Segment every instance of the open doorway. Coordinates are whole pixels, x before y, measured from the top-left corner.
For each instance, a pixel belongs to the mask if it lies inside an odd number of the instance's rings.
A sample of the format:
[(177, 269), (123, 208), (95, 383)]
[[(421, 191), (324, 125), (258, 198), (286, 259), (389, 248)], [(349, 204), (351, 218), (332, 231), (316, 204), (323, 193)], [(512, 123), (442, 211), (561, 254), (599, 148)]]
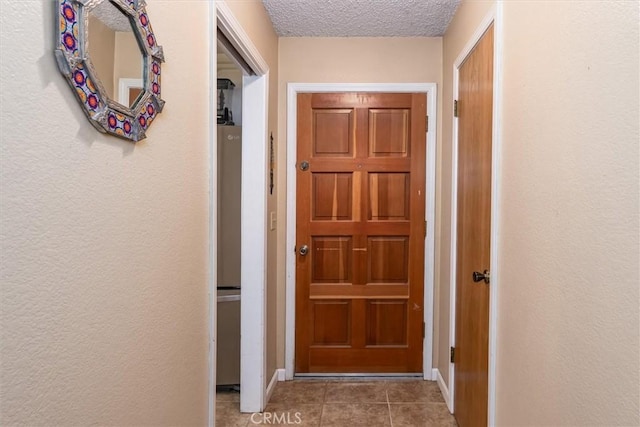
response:
[(241, 334), (241, 182), (242, 160), (242, 118), (241, 114), (243, 71), (226, 52), (219, 41), (216, 66), (217, 74), (217, 118), (216, 122), (217, 130), (217, 239), (217, 317), (216, 321), (217, 331), (216, 386), (217, 400), (221, 399), (239, 401), (240, 386)]
[[(237, 366), (239, 362), (239, 409), (243, 412), (261, 412), (266, 404), (265, 353), (266, 319), (266, 261), (267, 217), (266, 213), (267, 189), (267, 108), (268, 66), (225, 3), (216, 3), (216, 52), (224, 53), (219, 71), (216, 57), (215, 72), (217, 77), (231, 81), (234, 87), (231, 92), (230, 83), (223, 80), (225, 102), (221, 105), (217, 88), (212, 100), (221, 111), (221, 135), (215, 130), (211, 152), (211, 181), (212, 237), (211, 326), (212, 343), (210, 361), (210, 410), (209, 425), (213, 425), (216, 415), (216, 383), (225, 383), (233, 388), (238, 386)], [(235, 223), (228, 236), (217, 228), (225, 226), (226, 216), (233, 216)], [(236, 167), (218, 166), (226, 160), (225, 148), (232, 152)], [(238, 338), (237, 326), (226, 327), (233, 321), (239, 324), (239, 354), (232, 341)], [(219, 182), (218, 177), (226, 173), (225, 183)], [(230, 206), (226, 206), (229, 194), (233, 192)], [(229, 357), (219, 366), (217, 359)], [(235, 128), (237, 124), (243, 125), (239, 134)], [(227, 244), (233, 249), (226, 255)], [(232, 188), (220, 188), (229, 184)], [(235, 66), (230, 67), (227, 59)]]

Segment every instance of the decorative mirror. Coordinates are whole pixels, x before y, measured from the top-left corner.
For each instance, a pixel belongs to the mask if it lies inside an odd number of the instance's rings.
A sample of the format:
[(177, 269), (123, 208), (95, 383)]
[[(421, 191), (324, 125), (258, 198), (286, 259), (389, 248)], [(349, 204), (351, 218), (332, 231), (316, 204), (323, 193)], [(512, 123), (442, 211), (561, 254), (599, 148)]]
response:
[(158, 46), (145, 7), (145, 0), (57, 0), (58, 7), (56, 17), (57, 25), (55, 56), (60, 70), (73, 90), (90, 122), (100, 131), (133, 141), (138, 141), (145, 138), (145, 131), (163, 108), (164, 102), (160, 97), (161, 64), (164, 60), (162, 47)]

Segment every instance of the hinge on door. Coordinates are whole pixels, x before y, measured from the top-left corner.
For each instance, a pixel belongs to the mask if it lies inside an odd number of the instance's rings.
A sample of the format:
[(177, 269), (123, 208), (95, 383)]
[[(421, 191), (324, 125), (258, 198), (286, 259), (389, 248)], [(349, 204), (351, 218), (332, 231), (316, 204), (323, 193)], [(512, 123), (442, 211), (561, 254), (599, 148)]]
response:
[(423, 322), (422, 325), (422, 335), (423, 339), (425, 338), (426, 326), (425, 322)]
[(453, 363), (454, 363), (455, 357), (455, 347), (450, 347), (450, 362)]
[(428, 236), (427, 235), (427, 221), (425, 221), (424, 224), (424, 237)]
[(456, 100), (454, 100), (454, 117), (458, 117), (458, 101)]
[(297, 246), (294, 246), (294, 253), (297, 253)]
[(430, 131), (429, 130), (429, 117), (427, 114), (426, 118), (426, 122), (425, 126), (426, 128), (426, 132)]

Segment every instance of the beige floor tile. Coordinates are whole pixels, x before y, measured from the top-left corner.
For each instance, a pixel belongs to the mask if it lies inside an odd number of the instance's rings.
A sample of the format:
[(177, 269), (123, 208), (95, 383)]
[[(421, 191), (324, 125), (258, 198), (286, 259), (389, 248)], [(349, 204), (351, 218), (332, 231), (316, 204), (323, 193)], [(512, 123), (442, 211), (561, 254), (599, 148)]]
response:
[(415, 403), (420, 402), (424, 403), (429, 402), (433, 402), (444, 403), (444, 400), (436, 382), (419, 380), (409, 380), (407, 381), (396, 381), (386, 383), (386, 388), (390, 404), (391, 403)]
[(392, 423), (393, 427), (414, 427), (418, 426), (425, 427), (458, 427), (455, 418), (449, 412), (445, 403), (425, 403), (403, 404), (395, 404), (391, 403), (390, 407)]
[(228, 391), (218, 391), (216, 394), (216, 402), (239, 402), (240, 400), (240, 393), (238, 392), (232, 391), (226, 392)]
[(381, 382), (328, 382), (325, 402), (330, 403), (386, 403), (387, 399), (385, 389), (385, 383)]
[(321, 422), (321, 427), (353, 427), (357, 426), (376, 427), (384, 427), (391, 426), (388, 406), (387, 404), (367, 403), (326, 403), (323, 407)]
[[(456, 426), (454, 417), (449, 413), (436, 383), (418, 380), (365, 381), (356, 379), (351, 381), (298, 380), (278, 383), (264, 414), (246, 414), (239, 413), (239, 393), (229, 392), (219, 392), (216, 397), (216, 426), (221, 427), (250, 427), (254, 425), (294, 425), (320, 427), (382, 427), (391, 426), (390, 414), (393, 418), (393, 427), (447, 427)], [(391, 414), (387, 402), (387, 396), (391, 404)]]
[(240, 413), (238, 402), (216, 402), (216, 427), (246, 427), (249, 421), (250, 414), (246, 414)]
[(287, 381), (277, 383), (276, 387), (270, 399), (270, 403), (288, 403), (286, 404), (301, 403), (307, 404), (314, 403), (323, 403), (327, 383), (324, 381)]
[(256, 425), (293, 425), (305, 427), (318, 427), (320, 424), (320, 420), (322, 409), (322, 403), (312, 404), (269, 403), (262, 415), (256, 415), (249, 421), (249, 426)]

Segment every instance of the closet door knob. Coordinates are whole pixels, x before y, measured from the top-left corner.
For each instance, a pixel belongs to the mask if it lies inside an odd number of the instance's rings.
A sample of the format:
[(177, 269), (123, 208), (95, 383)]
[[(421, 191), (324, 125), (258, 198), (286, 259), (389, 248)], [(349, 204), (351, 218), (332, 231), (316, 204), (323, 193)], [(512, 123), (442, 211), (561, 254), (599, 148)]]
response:
[(473, 281), (477, 283), (483, 281), (487, 284), (491, 283), (490, 282), (490, 273), (488, 270), (484, 270), (484, 272), (482, 273), (475, 271), (473, 273)]

